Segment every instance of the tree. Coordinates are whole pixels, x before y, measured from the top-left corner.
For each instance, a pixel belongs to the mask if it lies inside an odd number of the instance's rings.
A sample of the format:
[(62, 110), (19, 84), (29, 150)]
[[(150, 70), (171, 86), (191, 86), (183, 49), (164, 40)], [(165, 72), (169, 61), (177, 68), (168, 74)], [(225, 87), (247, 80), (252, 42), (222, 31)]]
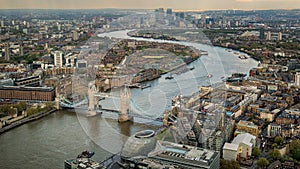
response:
[(34, 107), (27, 109), (27, 115), (30, 116), (39, 112), (40, 111), (36, 108), (32, 108)]
[(18, 112), (21, 112), (27, 109), (27, 103), (25, 102), (17, 102), (19, 103), (14, 106), (18, 109)]
[(281, 158), (281, 154), (280, 154), (279, 150), (271, 150), (268, 154), (269, 156), (275, 160), (277, 160)]
[(290, 153), (293, 158), (297, 160), (300, 160), (300, 141), (298, 140), (293, 140), (290, 144)]
[(269, 161), (265, 158), (261, 158), (257, 161), (257, 165), (262, 168), (264, 168), (269, 165)]
[(273, 143), (271, 146), (272, 149), (276, 148), (278, 146), (277, 143)]
[(234, 160), (229, 160), (221, 159), (220, 166), (221, 169), (240, 169), (240, 166), (238, 162)]
[(260, 149), (258, 147), (254, 147), (253, 150), (253, 152), (252, 153), (255, 158), (259, 157), (261, 153)]
[(274, 141), (277, 145), (281, 145), (283, 142), (284, 141), (282, 137), (280, 136), (276, 136), (274, 140)]

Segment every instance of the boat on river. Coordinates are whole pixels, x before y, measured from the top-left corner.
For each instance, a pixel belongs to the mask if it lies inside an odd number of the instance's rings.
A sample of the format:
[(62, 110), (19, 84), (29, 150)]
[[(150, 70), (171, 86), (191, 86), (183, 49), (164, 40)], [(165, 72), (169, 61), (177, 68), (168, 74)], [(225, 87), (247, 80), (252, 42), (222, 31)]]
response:
[(170, 80), (174, 78), (172, 75), (170, 75), (164, 78), (167, 80)]

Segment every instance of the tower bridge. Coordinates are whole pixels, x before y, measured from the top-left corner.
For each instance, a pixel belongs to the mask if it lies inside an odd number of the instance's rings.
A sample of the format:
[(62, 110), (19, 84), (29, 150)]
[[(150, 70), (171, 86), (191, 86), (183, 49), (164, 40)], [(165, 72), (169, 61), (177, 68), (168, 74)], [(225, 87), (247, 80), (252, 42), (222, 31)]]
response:
[[(101, 110), (110, 112), (111, 113), (117, 113), (118, 115), (118, 122), (134, 121), (133, 120), (134, 117), (149, 120), (160, 121), (162, 120), (158, 117), (154, 117), (147, 115), (143, 114), (143, 109), (139, 107), (131, 97), (130, 89), (126, 86), (122, 89), (119, 96), (118, 95), (114, 95), (107, 93), (101, 93), (97, 92), (95, 85), (92, 81), (88, 86), (88, 96), (84, 99), (79, 102), (75, 103), (65, 98), (61, 97), (59, 97), (59, 104), (61, 107), (73, 109), (82, 109), (86, 110), (86, 115), (89, 116), (95, 116)], [(120, 104), (121, 109), (120, 110), (108, 109), (102, 109), (100, 105), (99, 101), (106, 98), (119, 99), (120, 99), (121, 106)]]

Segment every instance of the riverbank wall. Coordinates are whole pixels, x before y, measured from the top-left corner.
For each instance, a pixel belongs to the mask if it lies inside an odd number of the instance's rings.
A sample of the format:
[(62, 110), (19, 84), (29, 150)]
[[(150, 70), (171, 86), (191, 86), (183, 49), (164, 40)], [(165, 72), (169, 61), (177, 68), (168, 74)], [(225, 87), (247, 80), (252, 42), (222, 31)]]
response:
[(34, 121), (41, 118), (46, 116), (58, 110), (54, 109), (51, 109), (51, 110), (45, 112), (41, 112), (30, 116), (15, 122), (11, 124), (0, 129), (0, 135), (16, 127), (20, 126), (29, 122)]

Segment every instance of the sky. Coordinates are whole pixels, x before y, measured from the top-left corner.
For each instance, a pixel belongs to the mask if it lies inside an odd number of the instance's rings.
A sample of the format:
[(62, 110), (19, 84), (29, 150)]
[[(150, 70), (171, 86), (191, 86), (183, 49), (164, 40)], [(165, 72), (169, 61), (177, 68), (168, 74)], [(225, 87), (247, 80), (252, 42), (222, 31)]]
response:
[(111, 8), (134, 9), (153, 9), (162, 7), (165, 8), (171, 8), (179, 10), (208, 10), (231, 9), (255, 10), (264, 9), (300, 9), (300, 0), (0, 0), (0, 9), (94, 9)]

